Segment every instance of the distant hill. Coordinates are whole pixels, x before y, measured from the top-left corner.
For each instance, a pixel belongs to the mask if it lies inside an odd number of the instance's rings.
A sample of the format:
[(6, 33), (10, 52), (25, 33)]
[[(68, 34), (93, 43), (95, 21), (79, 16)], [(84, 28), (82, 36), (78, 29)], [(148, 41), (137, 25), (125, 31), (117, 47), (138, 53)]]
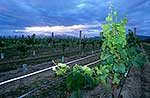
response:
[[(150, 39), (150, 36), (137, 35), (137, 37), (138, 37), (142, 40)], [(98, 36), (94, 36), (96, 37), (90, 37), (90, 39), (100, 39), (100, 37)], [(127, 34), (127, 36), (128, 36), (128, 35)]]
[[(65, 34), (61, 35), (55, 35), (55, 38), (60, 38), (65, 39), (69, 38), (74, 39), (72, 38), (77, 38), (79, 37), (72, 36)], [(150, 36), (136, 35), (142, 40), (150, 39)], [(87, 37), (90, 39), (100, 39), (100, 36), (94, 36), (92, 37)], [(35, 37), (42, 38), (46, 37), (45, 35), (35, 35), (37, 36)], [(9, 38), (8, 34), (7, 36), (0, 36), (1, 38), (6, 37), (4, 38)], [(19, 34), (21, 35), (17, 35), (17, 37), (20, 37), (24, 34)], [(11, 38), (14, 38), (15, 36), (16, 35), (11, 35)], [(27, 37), (29, 35), (24, 35), (24, 37)], [(50, 36), (46, 36), (48, 37), (52, 37)], [(30, 34), (29, 36), (31, 36)], [(127, 36), (128, 36), (128, 35), (127, 34)]]
[(88, 39), (100, 39), (100, 37), (98, 36), (94, 36), (96, 37), (91, 37)]
[(150, 39), (150, 36), (149, 36), (137, 35), (141, 40)]
[(71, 38), (76, 38), (76, 37), (64, 34), (62, 35), (55, 35), (55, 38), (60, 38), (64, 39)]

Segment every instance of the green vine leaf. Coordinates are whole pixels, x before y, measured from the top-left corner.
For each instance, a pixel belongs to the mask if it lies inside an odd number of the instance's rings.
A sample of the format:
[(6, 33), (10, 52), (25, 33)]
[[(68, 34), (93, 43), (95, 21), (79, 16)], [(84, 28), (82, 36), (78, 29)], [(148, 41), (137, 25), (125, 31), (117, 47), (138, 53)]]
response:
[(114, 71), (118, 73), (125, 73), (126, 72), (126, 68), (124, 64), (122, 63), (118, 64), (120, 65), (115, 64), (113, 68)]
[(118, 74), (115, 73), (114, 76), (112, 83), (115, 84), (119, 84), (120, 80), (118, 77)]
[(111, 22), (113, 18), (112, 15), (108, 15), (106, 18), (107, 23), (108, 22)]
[(118, 16), (118, 12), (116, 11), (114, 11), (114, 16), (117, 17)]
[(133, 65), (137, 67), (142, 67), (144, 65), (146, 61), (146, 57), (142, 54), (137, 54), (139, 55), (136, 55), (135, 59), (132, 61)]
[[(102, 27), (103, 31), (109, 33), (110, 25), (111, 24), (106, 24), (102, 25)], [(104, 32), (103, 35), (105, 36)]]

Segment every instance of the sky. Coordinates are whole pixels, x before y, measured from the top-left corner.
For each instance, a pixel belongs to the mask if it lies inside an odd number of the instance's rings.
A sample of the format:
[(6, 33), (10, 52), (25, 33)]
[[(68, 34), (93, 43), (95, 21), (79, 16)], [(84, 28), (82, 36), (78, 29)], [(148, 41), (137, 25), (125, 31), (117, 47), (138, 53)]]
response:
[(17, 35), (23, 35), (21, 34), (28, 35), (34, 34), (39, 35), (44, 35), (49, 36), (53, 32), (56, 34), (62, 35), (65, 34), (73, 36), (78, 36), (79, 31), (82, 30), (83, 34), (88, 37), (95, 36), (99, 36), (99, 32), (103, 31), (102, 30), (101, 27), (105, 22), (105, 18), (107, 15), (109, 11), (109, 4), (112, 3), (117, 11), (118, 11), (119, 15), (120, 18), (126, 15), (127, 15), (128, 21), (126, 28), (128, 29), (132, 29), (137, 26), (137, 34), (139, 35), (150, 36), (150, 4), (150, 0), (0, 0), (0, 36)]

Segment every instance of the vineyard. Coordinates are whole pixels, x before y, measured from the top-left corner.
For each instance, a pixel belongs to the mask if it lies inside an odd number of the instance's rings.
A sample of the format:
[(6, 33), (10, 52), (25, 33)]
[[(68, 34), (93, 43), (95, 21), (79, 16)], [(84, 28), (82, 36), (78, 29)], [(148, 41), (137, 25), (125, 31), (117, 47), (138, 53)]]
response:
[[(105, 23), (101, 27), (103, 32), (100, 32), (100, 36), (98, 39), (82, 38), (55, 38), (53, 32), (51, 37), (37, 38), (34, 33), (32, 36), (25, 37), (23, 36), (19, 38), (0, 38), (0, 52), (1, 56), (0, 61), (0, 98), (150, 98), (150, 77), (149, 79), (150, 71), (150, 44), (149, 40), (142, 40), (136, 36), (136, 28), (127, 31), (126, 28), (128, 20), (127, 17), (119, 18), (119, 14), (111, 5), (111, 10), (105, 19)], [(80, 35), (81, 37), (81, 30)]]

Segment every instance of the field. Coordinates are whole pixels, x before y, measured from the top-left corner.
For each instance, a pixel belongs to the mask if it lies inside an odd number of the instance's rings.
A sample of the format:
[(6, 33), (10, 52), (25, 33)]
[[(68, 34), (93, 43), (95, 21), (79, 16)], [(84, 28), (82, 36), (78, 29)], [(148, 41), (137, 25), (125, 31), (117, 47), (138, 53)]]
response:
[[(25, 75), (44, 69), (55, 65), (52, 62), (53, 59), (56, 63), (59, 62), (64, 62), (64, 63), (85, 57), (100, 52), (100, 48), (101, 44), (100, 40), (86, 39), (81, 39), (83, 40), (77, 39), (53, 39), (49, 38), (45, 39), (39, 39), (35, 38), (31, 38), (4, 39), (1, 39), (1, 53), (4, 53), (4, 58), (0, 60), (0, 82), (1, 82), (14, 78)], [(7, 89), (2, 89), (0, 90), (2, 98), (3, 97), (16, 97), (24, 93), (41, 85), (45, 85), (42, 83), (48, 82), (52, 83), (50, 82), (54, 79), (54, 73), (52, 71), (48, 71), (41, 73), (24, 79), (18, 80), (13, 82), (8, 85), (1, 86), (2, 88), (4, 87)], [(75, 61), (74, 63), (68, 64), (72, 66), (75, 64), (87, 64), (98, 59), (99, 55), (93, 55), (95, 56), (79, 61)], [(24, 73), (22, 64), (27, 64), (27, 71), (25, 72)], [(18, 49), (18, 48), (18, 43), (21, 44), (26, 44)], [(32, 44), (27, 44), (29, 43), (25, 42), (31, 40)], [(48, 44), (47, 40), (52, 40)], [(35, 41), (36, 39), (36, 43), (33, 44), (33, 41)], [(64, 57), (64, 61), (62, 61), (62, 57)], [(23, 48), (26, 50), (19, 50)], [(34, 55), (33, 51), (35, 51)], [(20, 81), (19, 83), (17, 82)], [(15, 83), (15, 88), (14, 86)]]
[[(65, 57), (64, 62), (71, 66), (74, 66), (74, 64), (84, 65), (88, 64), (90, 67), (98, 65), (101, 61), (94, 63), (92, 63), (98, 60), (99, 60), (101, 42), (100, 41), (102, 40), (94, 40), (86, 39), (80, 40), (86, 42), (85, 48), (83, 48), (82, 42), (78, 44), (75, 44), (75, 41), (79, 41), (79, 39), (74, 40), (71, 47), (67, 46), (66, 45), (64, 50), (60, 50), (63, 48), (60, 44), (62, 44), (61, 39), (58, 40), (60, 40), (59, 45), (53, 48), (47, 47), (44, 43), (42, 48), (35, 48), (36, 54), (32, 54), (31, 46), (29, 50), (28, 50), (23, 54), (16, 49), (17, 45), (13, 45), (13, 47), (8, 49), (7, 47), (1, 48), (3, 52), (3, 53), (7, 54), (11, 57), (7, 57), (7, 56), (3, 59), (1, 59), (0, 66), (0, 81), (2, 82), (14, 78), (29, 74), (50, 67), (55, 66), (53, 62), (51, 61), (53, 60), (57, 63), (62, 62), (62, 56), (64, 56)], [(52, 70), (48, 70), (34, 75), (11, 82), (7, 84), (1, 85), (1, 88), (0, 93), (2, 98), (6, 97), (15, 98), (13, 97), (26, 98), (33, 98), (37, 97), (41, 98), (42, 97), (47, 98), (45, 97), (52, 98), (65, 98), (66, 96), (70, 96), (70, 95), (66, 90), (67, 88), (65, 87), (66, 83), (64, 82), (66, 77), (68, 77), (66, 75), (60, 76), (56, 76), (56, 75)], [(97, 98), (101, 96), (105, 97), (106, 96), (105, 89), (99, 84), (96, 88), (92, 89), (82, 89), (82, 94), (80, 95), (84, 98)], [(148, 43), (142, 42), (142, 45), (146, 55), (149, 60), (150, 50), (150, 44)], [(22, 64), (27, 64), (27, 71), (25, 72), (24, 73)], [(123, 84), (127, 86), (128, 83)], [(70, 39), (69, 39), (65, 41), (70, 41)], [(92, 43), (94, 43), (94, 46), (92, 46)], [(83, 58), (86, 58), (82, 60), (79, 60)], [(134, 79), (132, 79), (127, 81), (130, 81)], [(3, 39), (4, 41), (7, 39)], [(11, 39), (9, 40), (13, 40), (15, 39)], [(132, 72), (129, 73), (132, 74)], [(21, 39), (16, 39), (19, 40)], [(59, 39), (54, 39), (57, 40)], [(92, 55), (94, 56), (89, 56)], [(68, 63), (71, 62), (73, 63)], [(119, 88), (118, 91), (120, 90)], [(123, 92), (126, 90), (122, 91)], [(100, 92), (102, 93), (97, 93)]]
[[(68, 56), (73, 55), (77, 53), (82, 53), (91, 50), (91, 51), (98, 50), (100, 46), (98, 46), (100, 42), (99, 40), (84, 40), (80, 41), (77, 39), (65, 40), (67, 39), (57, 39), (53, 40), (50, 38), (45, 39), (27, 38), (21, 39), (17, 38), (19, 39), (1, 39), (1, 46), (3, 46), (0, 50), (2, 54), (3, 52), (4, 54), (4, 58), (6, 59), (1, 59), (0, 65), (0, 71), (9, 71), (9, 70), (18, 68), (20, 66), (25, 63), (26, 64), (30, 65), (37, 64), (39, 63), (48, 61), (55, 58), (60, 58), (63, 56)], [(3, 45), (3, 43), (6, 43), (4, 47)]]

